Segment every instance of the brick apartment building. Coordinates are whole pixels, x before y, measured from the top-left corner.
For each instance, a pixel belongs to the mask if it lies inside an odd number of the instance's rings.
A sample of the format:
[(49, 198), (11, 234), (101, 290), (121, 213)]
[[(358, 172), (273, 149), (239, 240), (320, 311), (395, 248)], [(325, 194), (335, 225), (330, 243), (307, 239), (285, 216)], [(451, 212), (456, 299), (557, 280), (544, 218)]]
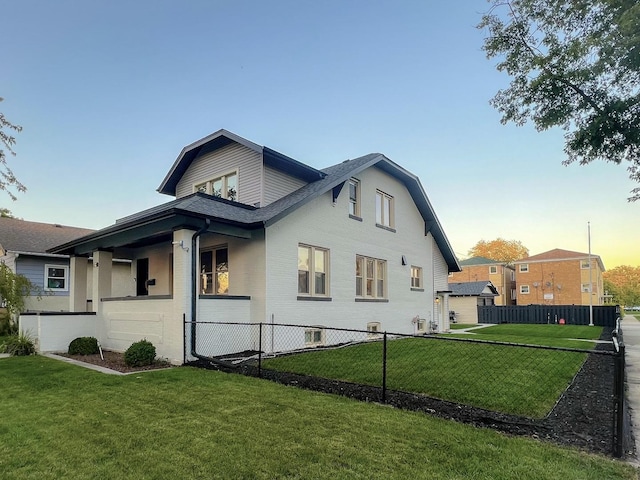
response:
[(504, 262), (497, 261), (482, 257), (473, 257), (465, 260), (459, 261), (462, 271), (449, 274), (449, 283), (463, 283), (485, 281), (490, 281), (496, 289), (499, 295), (495, 297), (495, 305), (511, 305), (515, 304), (516, 297), (515, 286), (515, 272), (514, 267)]
[[(516, 301), (518, 305), (540, 304), (561, 305), (590, 305), (590, 291), (593, 305), (602, 305), (606, 302), (603, 287), (603, 273), (605, 269), (601, 258), (597, 255), (592, 255), (589, 263), (589, 254), (559, 249), (555, 249), (543, 253), (525, 258), (514, 262), (516, 286)], [(591, 282), (588, 276), (591, 272)]]

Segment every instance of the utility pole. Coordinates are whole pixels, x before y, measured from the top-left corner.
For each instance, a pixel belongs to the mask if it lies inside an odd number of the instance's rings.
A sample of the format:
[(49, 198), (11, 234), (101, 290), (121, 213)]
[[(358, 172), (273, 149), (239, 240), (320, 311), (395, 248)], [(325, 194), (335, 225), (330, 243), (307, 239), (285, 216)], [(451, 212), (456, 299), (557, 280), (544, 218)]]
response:
[(593, 319), (593, 299), (592, 277), (591, 254), (591, 241), (590, 226), (590, 222), (588, 222), (588, 251), (589, 273), (589, 326), (594, 326)]

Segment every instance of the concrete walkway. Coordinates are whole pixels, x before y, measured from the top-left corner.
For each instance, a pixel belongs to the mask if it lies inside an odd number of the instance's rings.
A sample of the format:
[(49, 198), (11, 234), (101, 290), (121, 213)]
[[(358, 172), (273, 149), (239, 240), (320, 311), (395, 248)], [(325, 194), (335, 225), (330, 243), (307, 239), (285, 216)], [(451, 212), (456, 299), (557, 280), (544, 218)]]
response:
[[(631, 418), (632, 428), (632, 432), (635, 442), (637, 451), (640, 446), (640, 341), (640, 322), (634, 316), (626, 315), (623, 319), (621, 324), (622, 328), (625, 351), (626, 380), (627, 386), (627, 396)], [(636, 451), (636, 461), (639, 461)]]

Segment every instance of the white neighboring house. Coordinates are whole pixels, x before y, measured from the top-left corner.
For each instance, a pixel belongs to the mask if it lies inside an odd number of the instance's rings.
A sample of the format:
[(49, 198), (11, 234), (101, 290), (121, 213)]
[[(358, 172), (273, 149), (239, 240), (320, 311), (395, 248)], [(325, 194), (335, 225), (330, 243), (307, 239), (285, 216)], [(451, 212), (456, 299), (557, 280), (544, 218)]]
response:
[(491, 305), (495, 305), (495, 298), (500, 295), (491, 281), (484, 281), (449, 283), (450, 297), (449, 306), (456, 322), (463, 324), (478, 324), (478, 306)]
[[(69, 241), (91, 233), (95, 230), (60, 225), (26, 221), (19, 219), (3, 217), (0, 220), (0, 262), (4, 263), (15, 273), (25, 276), (39, 289), (41, 295), (32, 295), (25, 298), (25, 307), (27, 312), (36, 312), (71, 311), (70, 296), (72, 289), (70, 274), (70, 263), (68, 255), (48, 253), (47, 250), (61, 243)], [(114, 291), (118, 291), (125, 295), (133, 293), (133, 282), (130, 271), (130, 260), (114, 261)], [(89, 261), (87, 276), (84, 280), (90, 292), (92, 281), (91, 266)], [(90, 299), (85, 296), (80, 303), (84, 306), (84, 311), (90, 311)]]
[[(177, 363), (192, 357), (196, 338), (187, 339), (201, 330), (186, 328), (183, 320), (255, 323), (278, 323), (416, 333), (415, 317), (436, 321), (440, 331), (448, 330), (448, 273), (460, 270), (456, 257), (418, 178), (380, 153), (373, 153), (319, 170), (222, 129), (184, 148), (157, 190), (176, 199), (116, 221), (114, 225), (49, 249), (50, 253), (71, 255), (71, 265), (93, 257), (93, 304), (96, 315), (96, 335), (104, 347), (122, 351), (134, 341), (145, 338), (153, 342), (159, 355)], [(130, 259), (137, 288), (135, 297), (121, 297), (112, 290), (112, 256)], [(254, 335), (241, 345), (236, 339), (226, 349), (257, 348)], [(204, 333), (197, 340), (199, 349), (206, 349)], [(299, 343), (304, 345), (304, 331)]]

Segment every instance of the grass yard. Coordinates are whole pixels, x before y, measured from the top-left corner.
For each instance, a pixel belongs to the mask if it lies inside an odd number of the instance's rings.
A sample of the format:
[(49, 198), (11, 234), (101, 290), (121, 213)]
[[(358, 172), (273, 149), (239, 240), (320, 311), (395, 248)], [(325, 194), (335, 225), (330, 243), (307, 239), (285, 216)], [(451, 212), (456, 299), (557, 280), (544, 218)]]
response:
[(464, 334), (448, 334), (447, 336), (462, 338), (504, 342), (583, 349), (590, 349), (594, 348), (594, 343), (586, 340), (597, 340), (602, 332), (602, 327), (596, 327), (569, 325), (551, 325), (502, 324), (476, 329)]
[[(502, 412), (538, 418), (544, 417), (553, 407), (561, 394), (567, 387), (586, 358), (585, 353), (548, 350), (421, 338), (408, 338), (387, 342), (387, 385), (388, 389), (425, 394), (433, 397)], [(373, 342), (332, 350), (318, 350), (263, 361), (263, 368), (285, 371), (376, 386), (382, 386), (382, 342)], [(588, 348), (592, 346), (591, 342), (574, 342), (563, 339), (535, 336), (536, 329), (524, 329), (528, 337), (516, 337), (512, 335), (477, 335), (478, 339), (524, 342)], [(460, 338), (472, 338), (467, 334), (458, 334)]]
[(466, 324), (452, 323), (451, 322), (450, 327), (453, 330), (457, 330), (471, 328), (477, 325), (472, 324)]
[(0, 379), (2, 402), (0, 429), (0, 472), (5, 480), (74, 478), (79, 479), (130, 478), (140, 479), (181, 478), (237, 479), (311, 478), (316, 479), (521, 479), (634, 479), (637, 472), (628, 464), (523, 438), (513, 438), (493, 432), (419, 414), (283, 386), (254, 378), (186, 367), (126, 376), (110, 376), (39, 356), (0, 359)]

